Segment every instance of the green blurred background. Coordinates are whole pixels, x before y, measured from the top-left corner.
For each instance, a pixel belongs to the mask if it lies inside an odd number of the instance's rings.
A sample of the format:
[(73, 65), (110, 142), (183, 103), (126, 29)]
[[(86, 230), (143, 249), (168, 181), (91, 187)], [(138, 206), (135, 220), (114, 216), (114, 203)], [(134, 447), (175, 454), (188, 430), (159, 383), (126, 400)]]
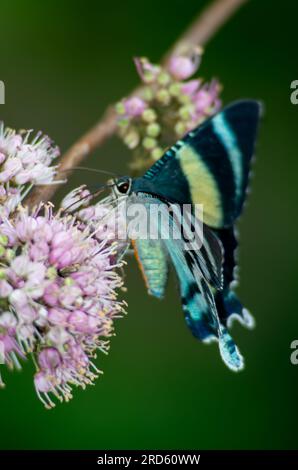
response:
[[(224, 85), (223, 97), (225, 102), (244, 97), (255, 97), (265, 101), (266, 113), (262, 126), (251, 194), (245, 216), (240, 222), (241, 242), (240, 258), (241, 274), (240, 296), (255, 316), (257, 325), (254, 331), (245, 330), (239, 325), (234, 325), (233, 334), (246, 360), (246, 369), (238, 374), (231, 373), (222, 362), (216, 345), (202, 345), (193, 338), (184, 323), (175, 282), (171, 279), (166, 299), (161, 302), (148, 297), (135, 262), (131, 259), (126, 270), (129, 308), (127, 317), (117, 321), (109, 357), (99, 357), (97, 362), (104, 371), (96, 386), (74, 392), (74, 399), (68, 404), (59, 405), (52, 411), (45, 411), (33, 391), (31, 364), (25, 364), (22, 373), (2, 372), (8, 387), (0, 392), (0, 446), (4, 449), (247, 449), (297, 448), (297, 410), (298, 367), (290, 364), (290, 342), (298, 337), (297, 308), (297, 174), (298, 170), (297, 143), (298, 107), (290, 104), (290, 83), (298, 77), (296, 41), (298, 2), (291, 0), (280, 2), (252, 0), (227, 23), (207, 46), (200, 72), (207, 79), (216, 75)], [(121, 2), (2, 0), (0, 10), (0, 79), (6, 83), (6, 104), (0, 107), (1, 118), (11, 127), (42, 129), (52, 137), (64, 150), (99, 118), (107, 105), (123, 96), (138, 83), (131, 57), (144, 54), (156, 62), (207, 2), (198, 0), (169, 0), (144, 2), (133, 0)], [(125, 173), (129, 153), (115, 137), (86, 161), (87, 166)], [(68, 189), (85, 182), (91, 185), (98, 183), (98, 174), (78, 173), (71, 178)]]

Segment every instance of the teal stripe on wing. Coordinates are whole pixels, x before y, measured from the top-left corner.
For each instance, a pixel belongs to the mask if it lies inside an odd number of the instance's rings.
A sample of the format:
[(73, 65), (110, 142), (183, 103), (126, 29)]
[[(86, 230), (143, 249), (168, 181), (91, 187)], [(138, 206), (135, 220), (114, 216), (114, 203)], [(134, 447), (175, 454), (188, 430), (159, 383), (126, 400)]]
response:
[(238, 198), (242, 197), (243, 185), (243, 162), (242, 164), (243, 157), (240, 149), (238, 145), (236, 137), (232, 129), (229, 125), (225, 118), (224, 112), (215, 116), (212, 122), (214, 131), (224, 147), (226, 151), (232, 167), (236, 192)]

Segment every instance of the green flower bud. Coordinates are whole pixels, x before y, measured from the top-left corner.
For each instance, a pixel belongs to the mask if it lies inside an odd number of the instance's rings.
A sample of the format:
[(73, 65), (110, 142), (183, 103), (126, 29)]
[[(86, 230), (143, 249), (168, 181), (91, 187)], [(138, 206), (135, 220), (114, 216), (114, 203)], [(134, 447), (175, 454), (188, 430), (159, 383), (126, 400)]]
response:
[(181, 93), (176, 97), (179, 102), (180, 103), (184, 105), (192, 104), (191, 103), (191, 98), (190, 96), (183, 93)]
[(143, 79), (145, 83), (149, 84), (153, 82), (154, 82), (155, 78), (155, 76), (152, 72), (148, 71), (144, 71), (143, 75)]
[(182, 106), (179, 110), (179, 116), (180, 116), (182, 120), (186, 121), (191, 117), (192, 107), (190, 106)]
[(129, 119), (125, 118), (120, 118), (122, 119), (119, 119), (117, 123), (120, 128), (124, 128), (128, 126), (129, 124)]
[(6, 279), (6, 273), (4, 269), (0, 269), (0, 279)]
[(65, 286), (72, 286), (74, 283), (73, 279), (70, 277), (68, 277), (64, 279), (64, 282)]
[(0, 234), (0, 245), (6, 246), (8, 242), (8, 237), (6, 235)]
[(164, 153), (162, 148), (158, 147), (157, 147), (152, 150), (151, 155), (152, 159), (155, 161), (162, 157), (163, 153)]
[(142, 113), (142, 118), (145, 122), (150, 123), (155, 121), (157, 117), (156, 113), (153, 109), (149, 108)]
[(118, 102), (117, 104), (116, 102), (115, 109), (117, 114), (120, 115), (124, 115), (125, 113), (125, 107), (123, 103), (122, 102)]
[(160, 125), (157, 123), (155, 122), (148, 125), (146, 131), (148, 135), (148, 136), (153, 137), (157, 137), (160, 133)]
[(57, 276), (57, 272), (56, 268), (52, 266), (48, 268), (46, 274), (48, 279), (54, 280)]
[(158, 90), (156, 94), (156, 98), (160, 103), (164, 105), (168, 105), (170, 103), (171, 97), (171, 96), (168, 90), (164, 88)]
[(148, 86), (147, 86), (142, 90), (141, 97), (146, 101), (151, 101), (153, 98), (153, 93), (152, 89)]
[(5, 251), (6, 251), (4, 247), (0, 245), (0, 257), (3, 257), (5, 253)]
[(186, 131), (186, 126), (184, 122), (180, 121), (178, 121), (175, 126), (175, 131), (178, 136), (182, 136)]
[(139, 135), (136, 131), (132, 130), (125, 136), (124, 141), (128, 148), (132, 149), (136, 148), (139, 143), (140, 139)]
[(166, 72), (165, 73), (164, 71), (160, 73), (157, 80), (160, 85), (164, 85), (164, 86), (169, 84), (171, 80), (171, 79), (170, 75)]
[(15, 257), (15, 251), (12, 249), (6, 249), (5, 256), (6, 260), (9, 261), (13, 260)]
[(156, 140), (150, 137), (145, 137), (142, 142), (143, 147), (147, 150), (151, 150), (155, 147), (157, 143)]
[(181, 90), (181, 84), (176, 82), (176, 83), (171, 84), (170, 88), (169, 86), (169, 91), (171, 95), (177, 97), (179, 94), (180, 96)]

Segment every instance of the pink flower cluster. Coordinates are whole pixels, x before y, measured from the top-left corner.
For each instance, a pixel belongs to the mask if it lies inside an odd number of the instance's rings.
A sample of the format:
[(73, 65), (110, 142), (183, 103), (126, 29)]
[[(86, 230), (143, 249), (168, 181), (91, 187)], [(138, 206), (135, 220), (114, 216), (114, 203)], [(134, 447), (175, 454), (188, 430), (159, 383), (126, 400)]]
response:
[(130, 242), (129, 241), (127, 231), (127, 218), (125, 201), (122, 203), (120, 199), (115, 199), (112, 194), (94, 204), (90, 204), (92, 196), (86, 186), (82, 185), (69, 193), (61, 202), (61, 207), (67, 212), (75, 213), (77, 220), (81, 221), (83, 225), (88, 224), (89, 228), (93, 230), (94, 237), (101, 242), (104, 238), (114, 243), (117, 239), (117, 251), (122, 257)]
[(171, 57), (166, 68), (151, 63), (145, 58), (136, 58), (135, 62), (138, 73), (143, 83), (143, 87), (138, 96), (132, 96), (121, 101), (115, 106), (118, 116), (118, 123), (119, 135), (127, 146), (134, 151), (134, 161), (133, 166), (135, 170), (142, 170), (148, 167), (156, 160), (160, 158), (166, 148), (179, 138), (219, 110), (221, 106), (219, 95), (221, 88), (217, 80), (213, 80), (209, 83), (204, 83), (202, 79), (190, 79), (198, 69), (201, 61), (202, 49), (196, 48)]
[(4, 123), (0, 123), (0, 201), (1, 205), (0, 214), (0, 219), (10, 214), (24, 198), (34, 184), (51, 184), (56, 173), (56, 166), (50, 166), (55, 158), (59, 155), (59, 150), (48, 137), (39, 133), (30, 140), (31, 131), (23, 131), (18, 133), (14, 130), (4, 127)]
[(53, 407), (52, 394), (62, 401), (71, 399), (71, 385), (84, 387), (92, 382), (99, 372), (93, 362), (97, 349), (107, 353), (109, 338), (113, 331), (113, 320), (123, 313), (123, 303), (117, 300), (116, 290), (122, 286), (122, 280), (115, 270), (122, 264), (117, 261), (117, 246), (107, 237), (100, 240), (94, 236), (93, 230), (85, 225), (74, 216), (60, 211), (54, 215), (51, 205), (46, 205), (31, 213), (23, 208), (18, 210), (13, 220), (4, 220), (0, 226), (0, 259), (1, 263), (0, 278), (0, 344), (4, 362), (10, 367), (20, 367), (19, 358), (24, 358), (32, 352), (37, 369), (34, 380), (36, 392), (47, 408)]
[[(47, 408), (54, 407), (53, 396), (62, 401), (70, 399), (72, 385), (84, 387), (93, 382), (99, 372), (93, 361), (98, 351), (108, 352), (109, 338), (113, 332), (113, 320), (124, 313), (124, 304), (117, 299), (117, 290), (122, 287), (122, 280), (116, 270), (120, 266), (119, 253), (127, 245), (117, 243), (115, 230), (103, 220), (112, 209), (101, 203), (88, 207), (92, 196), (85, 187), (77, 188), (64, 199), (61, 209), (55, 214), (50, 203), (29, 211), (22, 203), (34, 184), (52, 184), (57, 167), (51, 165), (60, 152), (49, 138), (38, 134), (30, 140), (31, 131), (18, 133), (0, 124), (0, 362), (11, 368), (21, 368), (20, 360), (31, 356), (36, 367), (34, 382), (37, 394)], [(0, 386), (4, 384), (0, 374)]]

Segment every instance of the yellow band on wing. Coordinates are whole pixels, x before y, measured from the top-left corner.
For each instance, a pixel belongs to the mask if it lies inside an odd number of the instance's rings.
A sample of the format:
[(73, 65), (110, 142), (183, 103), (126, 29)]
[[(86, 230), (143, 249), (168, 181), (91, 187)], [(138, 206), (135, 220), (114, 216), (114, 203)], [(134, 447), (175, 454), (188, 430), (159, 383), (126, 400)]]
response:
[(180, 162), (181, 168), (188, 182), (193, 204), (202, 204), (203, 206), (204, 223), (212, 227), (222, 227), (223, 214), (220, 193), (216, 182), (214, 178), (206, 165), (202, 160), (197, 152), (190, 145), (184, 145), (177, 153), (177, 157)]

